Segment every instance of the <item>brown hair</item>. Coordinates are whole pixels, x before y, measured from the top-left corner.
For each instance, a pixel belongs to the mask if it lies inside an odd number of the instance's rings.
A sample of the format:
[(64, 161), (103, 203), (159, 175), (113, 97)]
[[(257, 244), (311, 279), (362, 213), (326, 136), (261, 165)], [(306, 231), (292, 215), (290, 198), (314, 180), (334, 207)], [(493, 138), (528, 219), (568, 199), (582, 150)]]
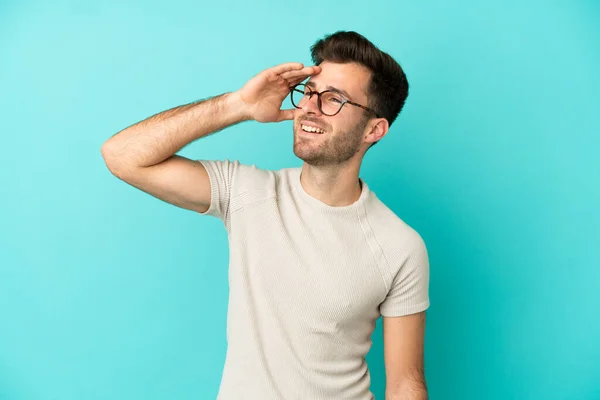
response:
[(402, 109), (408, 95), (409, 86), (405, 73), (399, 64), (388, 54), (384, 52), (363, 36), (353, 31), (339, 31), (318, 40), (310, 49), (312, 61), (317, 65), (325, 61), (337, 63), (346, 63), (355, 62), (369, 69), (372, 73), (370, 81), (367, 85), (368, 106), (385, 118), (391, 126)]

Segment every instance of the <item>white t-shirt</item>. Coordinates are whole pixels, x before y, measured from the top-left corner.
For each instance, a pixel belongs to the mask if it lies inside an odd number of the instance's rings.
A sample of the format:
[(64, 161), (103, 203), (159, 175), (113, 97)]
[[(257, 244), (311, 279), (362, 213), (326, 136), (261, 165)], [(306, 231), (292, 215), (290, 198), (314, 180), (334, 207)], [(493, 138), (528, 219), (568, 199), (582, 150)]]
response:
[(371, 336), (379, 316), (402, 316), (426, 310), (429, 306), (429, 263), (426, 247), (420, 235), (383, 204), (362, 180), (362, 194), (356, 202), (348, 206), (332, 207), (309, 195), (300, 184), (301, 167), (270, 171), (228, 160), (220, 161), (199, 160), (206, 169), (210, 178), (212, 201), (206, 214), (222, 219), (228, 233), (230, 252), (226, 358), (218, 396), (218, 400), (269, 400), (372, 399), (369, 370), (365, 358), (372, 345)]

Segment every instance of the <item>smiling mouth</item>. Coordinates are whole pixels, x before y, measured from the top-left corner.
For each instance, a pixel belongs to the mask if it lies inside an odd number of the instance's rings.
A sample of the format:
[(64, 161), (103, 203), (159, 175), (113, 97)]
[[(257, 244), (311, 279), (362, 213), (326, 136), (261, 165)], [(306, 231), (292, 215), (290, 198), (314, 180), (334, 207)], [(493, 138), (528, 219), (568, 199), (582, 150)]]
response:
[(314, 127), (301, 124), (301, 129), (306, 132), (313, 133), (322, 134), (325, 132), (322, 129)]

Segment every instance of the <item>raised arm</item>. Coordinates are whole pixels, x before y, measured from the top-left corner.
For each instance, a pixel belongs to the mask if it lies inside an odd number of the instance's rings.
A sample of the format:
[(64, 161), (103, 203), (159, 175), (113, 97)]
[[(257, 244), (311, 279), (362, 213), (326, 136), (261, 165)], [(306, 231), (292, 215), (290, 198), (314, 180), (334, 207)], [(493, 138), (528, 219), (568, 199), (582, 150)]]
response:
[(299, 63), (286, 63), (263, 71), (251, 79), (238, 91), (223, 94), (210, 99), (177, 107), (161, 112), (120, 131), (104, 143), (101, 149), (102, 155), (109, 170), (118, 178), (137, 188), (162, 200), (180, 207), (204, 213), (210, 206), (210, 184), (206, 170), (202, 164), (175, 154), (189, 143), (233, 125), (248, 120), (255, 120), (261, 122), (278, 122), (293, 118), (293, 110), (281, 110), (282, 103), (289, 92), (289, 87), (304, 80), (309, 76), (320, 72), (320, 67), (305, 67)]

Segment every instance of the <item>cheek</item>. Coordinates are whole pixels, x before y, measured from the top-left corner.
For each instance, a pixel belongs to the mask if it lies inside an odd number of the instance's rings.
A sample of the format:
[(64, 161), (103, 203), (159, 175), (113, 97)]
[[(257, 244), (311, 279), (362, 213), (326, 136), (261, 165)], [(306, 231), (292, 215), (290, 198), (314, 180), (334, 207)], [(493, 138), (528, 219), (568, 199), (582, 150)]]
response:
[(347, 123), (347, 121), (341, 121), (337, 122), (336, 120), (336, 123), (332, 124), (332, 129), (333, 133), (337, 136), (345, 136), (351, 134), (353, 131), (353, 125)]

